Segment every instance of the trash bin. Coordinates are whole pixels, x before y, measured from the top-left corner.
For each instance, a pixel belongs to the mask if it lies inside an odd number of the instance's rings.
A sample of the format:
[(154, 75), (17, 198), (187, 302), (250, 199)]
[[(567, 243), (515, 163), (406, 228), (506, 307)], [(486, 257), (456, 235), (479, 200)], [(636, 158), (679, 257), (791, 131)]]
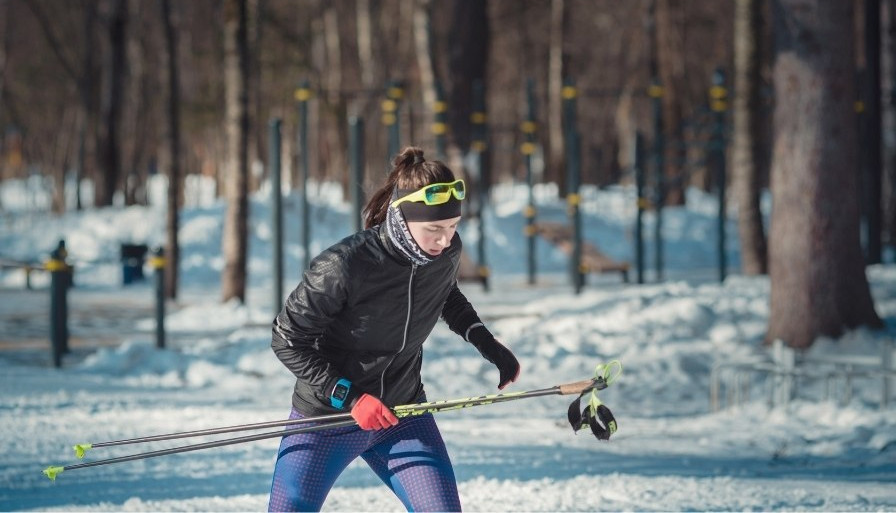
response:
[(147, 244), (137, 244), (123, 243), (120, 248), (123, 284), (127, 285), (135, 282), (144, 280), (143, 268), (148, 250)]

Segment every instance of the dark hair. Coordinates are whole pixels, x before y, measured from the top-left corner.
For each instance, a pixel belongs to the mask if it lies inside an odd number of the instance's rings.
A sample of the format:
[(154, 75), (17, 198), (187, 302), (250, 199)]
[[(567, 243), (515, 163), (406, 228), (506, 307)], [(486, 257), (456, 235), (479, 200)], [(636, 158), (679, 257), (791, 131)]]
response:
[(405, 148), (392, 159), (392, 168), (384, 185), (374, 193), (364, 209), (363, 215), (366, 229), (381, 224), (385, 221), (387, 211), (394, 189), (418, 189), (433, 183), (451, 182), (455, 180), (454, 174), (442, 161), (425, 161), (423, 150), (417, 147), (410, 146)]

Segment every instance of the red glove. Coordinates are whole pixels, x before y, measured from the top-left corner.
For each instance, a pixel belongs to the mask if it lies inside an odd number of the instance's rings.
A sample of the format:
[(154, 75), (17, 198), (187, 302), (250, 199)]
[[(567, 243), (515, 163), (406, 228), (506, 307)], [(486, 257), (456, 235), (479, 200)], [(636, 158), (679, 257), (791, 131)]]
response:
[(351, 414), (361, 428), (365, 430), (376, 430), (396, 425), (399, 421), (389, 408), (382, 403), (379, 399), (371, 395), (364, 393), (357, 401), (351, 409)]

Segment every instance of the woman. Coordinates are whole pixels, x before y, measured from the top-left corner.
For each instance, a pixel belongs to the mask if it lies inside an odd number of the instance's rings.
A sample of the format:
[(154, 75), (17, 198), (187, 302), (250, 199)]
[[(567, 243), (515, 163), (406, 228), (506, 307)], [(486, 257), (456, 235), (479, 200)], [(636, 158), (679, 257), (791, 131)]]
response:
[(457, 275), (462, 246), (457, 230), (466, 186), (441, 162), (424, 160), (421, 148), (409, 147), (396, 156), (386, 182), (372, 197), (364, 212), (366, 229), (337, 243), (315, 258), (274, 322), (272, 349), (296, 378), (290, 419), (350, 411), (358, 426), (287, 436), (282, 440), (274, 472), (269, 511), (319, 511), (338, 475), (360, 455), (410, 511), (460, 511), (460, 505), (453, 468), (432, 414), (397, 419), (389, 407), (426, 401), (421, 375), (422, 345), (440, 317), (499, 369), (499, 390), (517, 379), (520, 366), (511, 351), (496, 341), (457, 286)]

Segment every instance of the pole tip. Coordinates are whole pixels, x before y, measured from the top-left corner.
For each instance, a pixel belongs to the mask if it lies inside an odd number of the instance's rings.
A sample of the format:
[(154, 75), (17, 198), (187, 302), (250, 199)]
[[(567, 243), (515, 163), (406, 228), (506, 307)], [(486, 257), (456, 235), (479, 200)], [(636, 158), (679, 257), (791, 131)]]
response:
[(85, 455), (86, 451), (92, 448), (92, 444), (86, 443), (84, 444), (77, 444), (73, 446), (73, 450), (74, 450), (77, 458), (82, 460)]
[(64, 467), (60, 466), (51, 466), (46, 468), (43, 472), (51, 481), (55, 481), (57, 475), (64, 471)]

